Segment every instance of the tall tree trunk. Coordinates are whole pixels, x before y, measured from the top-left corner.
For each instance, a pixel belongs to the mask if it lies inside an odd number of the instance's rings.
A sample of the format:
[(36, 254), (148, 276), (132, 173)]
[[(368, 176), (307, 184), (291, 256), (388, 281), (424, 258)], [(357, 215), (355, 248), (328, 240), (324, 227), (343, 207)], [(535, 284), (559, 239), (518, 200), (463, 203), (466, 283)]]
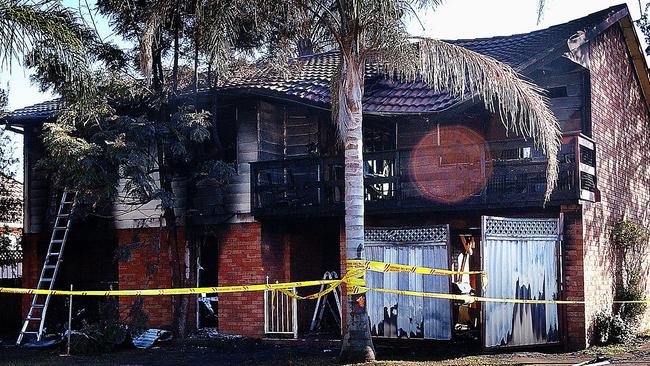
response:
[[(346, 127), (344, 144), (345, 164), (345, 189), (344, 193), (345, 207), (345, 249), (346, 259), (365, 259), (364, 242), (364, 193), (362, 121), (362, 98), (364, 91), (365, 60), (352, 47), (341, 51), (341, 70), (339, 82), (338, 101), (338, 124)], [(365, 294), (347, 295), (346, 333), (343, 340), (340, 358), (341, 363), (371, 362), (375, 360), (375, 353), (371, 336)]]
[[(180, 249), (178, 234), (177, 218), (173, 207), (164, 207), (163, 214), (169, 248), (169, 264), (171, 271), (171, 288), (178, 288), (182, 286), (181, 277), (181, 262), (179, 253)], [(160, 186), (163, 191), (167, 192), (173, 196), (173, 174), (170, 168), (172, 162), (169, 160), (171, 156), (170, 152), (162, 144), (158, 144), (158, 158), (160, 182)], [(181, 324), (181, 307), (182, 295), (172, 296), (173, 327), (177, 337), (183, 337), (184, 325)]]
[(173, 35), (174, 33), (173, 53), (172, 82), (172, 90), (174, 95), (178, 92), (178, 81), (179, 63), (180, 43), (179, 45), (180, 20), (180, 16), (178, 6), (176, 3), (176, 13), (173, 20), (174, 24), (174, 28)]

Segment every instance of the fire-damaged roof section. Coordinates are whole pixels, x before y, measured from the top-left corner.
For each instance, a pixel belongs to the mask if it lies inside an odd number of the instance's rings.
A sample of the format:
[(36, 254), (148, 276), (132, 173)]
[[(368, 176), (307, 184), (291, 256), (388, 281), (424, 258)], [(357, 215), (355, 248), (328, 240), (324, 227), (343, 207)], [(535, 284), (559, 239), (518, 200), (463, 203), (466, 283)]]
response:
[[(621, 4), (572, 21), (529, 33), (487, 38), (454, 40), (446, 41), (494, 58), (507, 64), (524, 75), (535, 66), (569, 51), (567, 41), (580, 33), (587, 35), (586, 39), (591, 39), (613, 24), (629, 15), (626, 4)], [(328, 109), (331, 98), (330, 81), (338, 66), (338, 53), (333, 51), (299, 58), (297, 62), (302, 64), (285, 77), (273, 73), (261, 71), (253, 76), (231, 80), (219, 90), (224, 93), (246, 93), (293, 100), (298, 102)], [(377, 73), (377, 69), (369, 65), (366, 68), (366, 78), (364, 100), (364, 111), (368, 113), (407, 114), (440, 112), (463, 101), (444, 93), (435, 93), (429, 86), (422, 82), (403, 82), (387, 80)], [(54, 101), (17, 110), (11, 113), (11, 118), (15, 123), (17, 119), (38, 119), (48, 116), (60, 106)]]
[[(452, 40), (446, 41), (494, 58), (509, 65), (525, 75), (528, 68), (545, 59), (551, 54), (561, 54), (568, 51), (567, 41), (573, 36), (582, 31), (593, 36), (601, 32), (614, 22), (629, 14), (624, 4), (609, 8), (575, 20), (545, 29), (522, 34), (487, 38)], [(327, 107), (331, 101), (330, 80), (338, 65), (338, 53), (334, 51), (301, 58), (302, 66), (287, 78), (261, 72), (255, 77), (231, 81), (224, 89), (291, 98), (301, 102)], [(386, 113), (429, 113), (441, 111), (462, 101), (445, 93), (436, 93), (424, 82), (404, 82), (387, 80), (378, 74), (376, 70), (368, 65), (366, 69), (366, 84), (363, 106), (365, 112)]]

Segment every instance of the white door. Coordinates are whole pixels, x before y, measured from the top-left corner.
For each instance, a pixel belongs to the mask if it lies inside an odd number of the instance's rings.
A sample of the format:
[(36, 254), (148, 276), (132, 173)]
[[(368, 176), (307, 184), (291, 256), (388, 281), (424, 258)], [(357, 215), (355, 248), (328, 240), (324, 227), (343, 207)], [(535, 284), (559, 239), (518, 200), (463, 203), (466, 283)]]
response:
[[(400, 295), (371, 291), (366, 294), (372, 335), (377, 337), (398, 338), (419, 338), (441, 340), (451, 340), (451, 305), (449, 300)], [(447, 224), (421, 228), (365, 228), (366, 255), (368, 260), (432, 268), (449, 269), (449, 229)], [(450, 276), (422, 275), (411, 273), (386, 273), (367, 271), (367, 283), (369, 287), (426, 292), (450, 293)]]
[[(482, 265), (488, 280), (482, 296), (496, 298), (557, 300), (559, 296), (559, 251), (561, 236), (561, 219), (519, 218), (510, 218), (483, 216), (482, 221), (482, 234), (481, 249)], [(487, 302), (483, 305), (483, 345), (487, 348), (538, 345), (560, 342), (559, 328), (558, 306), (554, 304), (523, 304)]]

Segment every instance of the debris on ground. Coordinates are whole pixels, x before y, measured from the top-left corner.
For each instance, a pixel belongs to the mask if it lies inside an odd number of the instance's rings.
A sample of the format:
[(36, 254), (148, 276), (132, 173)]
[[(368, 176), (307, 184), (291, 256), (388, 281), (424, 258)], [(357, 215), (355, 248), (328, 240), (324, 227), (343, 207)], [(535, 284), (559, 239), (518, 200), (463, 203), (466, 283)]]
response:
[(153, 346), (157, 342), (163, 342), (172, 340), (173, 337), (172, 332), (166, 330), (158, 329), (148, 329), (138, 336), (134, 337), (132, 340), (134, 346), (141, 349), (147, 349)]
[(188, 339), (195, 340), (241, 340), (246, 338), (240, 335), (233, 335), (221, 333), (215, 328), (201, 328), (192, 334)]
[(64, 339), (63, 335), (60, 334), (56, 335), (49, 335), (45, 336), (43, 340), (37, 341), (39, 340), (34, 340), (23, 344), (23, 347), (28, 348), (48, 348), (60, 345)]
[(595, 359), (575, 364), (571, 366), (602, 366), (611, 364), (611, 358), (602, 356), (599, 356), (595, 358)]

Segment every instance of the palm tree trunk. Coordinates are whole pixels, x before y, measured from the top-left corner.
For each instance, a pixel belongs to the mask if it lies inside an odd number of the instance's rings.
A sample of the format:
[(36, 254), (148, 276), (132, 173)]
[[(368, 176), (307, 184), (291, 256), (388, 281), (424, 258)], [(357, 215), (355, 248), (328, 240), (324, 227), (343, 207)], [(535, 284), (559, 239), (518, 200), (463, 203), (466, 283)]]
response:
[[(345, 158), (345, 189), (344, 193), (345, 207), (345, 249), (346, 259), (365, 259), (364, 246), (364, 193), (362, 121), (362, 98), (364, 90), (364, 80), (365, 62), (356, 52), (343, 50), (341, 54), (341, 71), (338, 88), (338, 118), (339, 128), (345, 128), (344, 150)], [(344, 363), (370, 362), (375, 360), (375, 353), (372, 341), (366, 304), (365, 294), (347, 295), (346, 318), (346, 331), (343, 341), (340, 357), (340, 361)]]

